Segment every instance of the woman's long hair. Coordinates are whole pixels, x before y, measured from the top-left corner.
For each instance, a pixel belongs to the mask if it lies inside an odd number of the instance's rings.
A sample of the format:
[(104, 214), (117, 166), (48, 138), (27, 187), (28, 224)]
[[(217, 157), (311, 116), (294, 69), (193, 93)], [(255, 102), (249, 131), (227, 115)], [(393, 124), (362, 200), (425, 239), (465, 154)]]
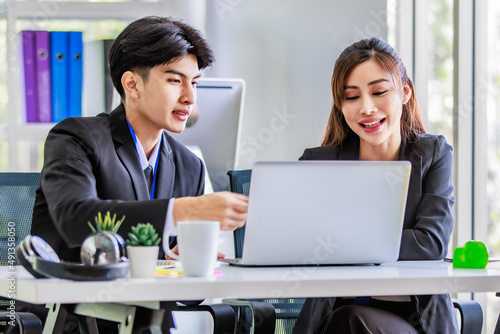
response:
[(345, 98), (345, 89), (347, 81), (353, 69), (359, 64), (371, 59), (375, 61), (392, 75), (395, 84), (401, 93), (404, 85), (408, 84), (411, 90), (411, 96), (408, 102), (403, 105), (401, 120), (401, 137), (403, 142), (410, 143), (416, 141), (419, 134), (425, 133), (424, 125), (419, 110), (413, 84), (409, 78), (400, 57), (390, 45), (383, 40), (376, 38), (372, 38), (359, 41), (346, 48), (340, 55), (335, 64), (331, 83), (333, 99), (333, 104), (331, 112), (324, 137), (321, 146), (340, 146), (350, 133), (354, 133), (349, 127), (344, 118), (342, 111), (342, 103)]

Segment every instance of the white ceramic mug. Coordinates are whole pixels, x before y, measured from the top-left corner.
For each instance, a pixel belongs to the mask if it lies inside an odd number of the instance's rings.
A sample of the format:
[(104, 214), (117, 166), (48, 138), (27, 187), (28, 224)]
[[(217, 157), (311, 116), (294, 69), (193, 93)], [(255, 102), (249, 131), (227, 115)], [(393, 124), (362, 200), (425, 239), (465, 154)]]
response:
[(168, 256), (181, 261), (183, 272), (185, 276), (209, 276), (213, 275), (217, 256), (218, 239), (220, 227), (220, 221), (179, 221), (176, 227), (168, 230), (165, 234), (164, 240), (169, 240), (169, 235), (177, 231), (177, 240), (179, 255), (172, 253), (167, 246), (166, 251)]

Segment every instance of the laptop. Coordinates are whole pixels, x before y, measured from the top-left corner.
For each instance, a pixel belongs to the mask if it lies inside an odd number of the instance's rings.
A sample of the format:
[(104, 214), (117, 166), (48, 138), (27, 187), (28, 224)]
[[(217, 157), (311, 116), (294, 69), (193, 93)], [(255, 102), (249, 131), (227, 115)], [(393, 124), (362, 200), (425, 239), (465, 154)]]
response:
[(225, 259), (222, 261), (239, 266), (285, 266), (378, 264), (397, 261), (399, 253), (411, 167), (409, 161), (299, 161), (295, 162), (258, 162), (253, 165), (249, 196), (249, 203), (243, 250), (241, 259)]

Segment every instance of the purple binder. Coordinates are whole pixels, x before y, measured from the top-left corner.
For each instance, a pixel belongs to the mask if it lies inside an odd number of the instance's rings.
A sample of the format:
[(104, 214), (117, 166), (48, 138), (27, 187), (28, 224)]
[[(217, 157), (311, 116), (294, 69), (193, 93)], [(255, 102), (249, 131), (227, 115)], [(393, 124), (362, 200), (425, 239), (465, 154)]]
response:
[(34, 31), (28, 30), (21, 31), (23, 53), (24, 81), (24, 87), (26, 122), (31, 123), (38, 122), (37, 111), (37, 93), (35, 81), (36, 66), (35, 57), (35, 36)]
[(36, 80), (38, 99), (38, 110), (37, 110), (39, 122), (51, 122), (51, 88), (50, 69), (49, 46), (49, 31), (35, 31), (36, 72)]

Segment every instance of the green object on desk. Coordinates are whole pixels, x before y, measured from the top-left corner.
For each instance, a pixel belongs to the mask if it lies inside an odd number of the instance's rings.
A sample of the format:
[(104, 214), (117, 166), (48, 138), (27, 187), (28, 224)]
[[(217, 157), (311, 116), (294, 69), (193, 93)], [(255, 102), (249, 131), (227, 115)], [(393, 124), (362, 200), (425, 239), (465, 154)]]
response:
[(485, 268), (489, 261), (489, 257), (487, 248), (483, 242), (479, 241), (469, 241), (462, 247), (456, 247), (453, 258), (453, 268), (462, 268), (481, 269)]

